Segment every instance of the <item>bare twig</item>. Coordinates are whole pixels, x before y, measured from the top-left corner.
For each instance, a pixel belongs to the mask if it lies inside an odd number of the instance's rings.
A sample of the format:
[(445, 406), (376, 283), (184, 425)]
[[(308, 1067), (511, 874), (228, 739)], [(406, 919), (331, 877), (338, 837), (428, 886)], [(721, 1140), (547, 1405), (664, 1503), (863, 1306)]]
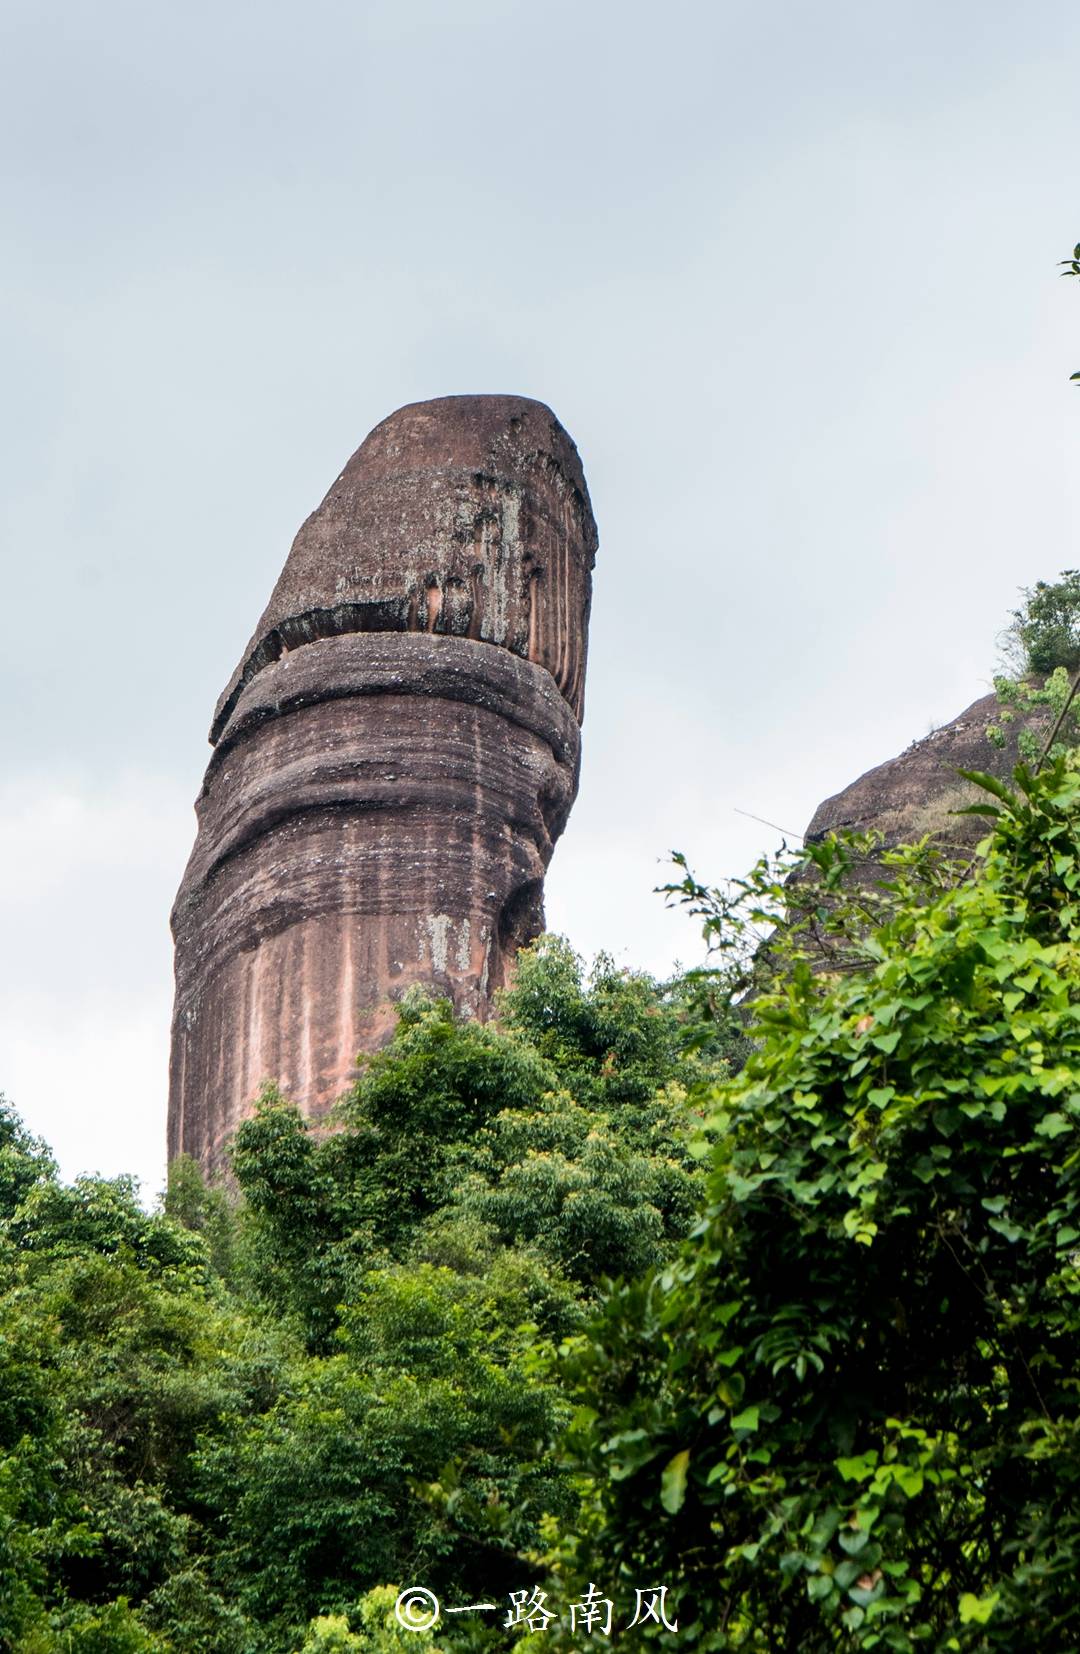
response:
[(784, 834), (788, 837), (802, 841), (805, 835), (781, 826), (737, 807), (733, 807), (734, 812)]

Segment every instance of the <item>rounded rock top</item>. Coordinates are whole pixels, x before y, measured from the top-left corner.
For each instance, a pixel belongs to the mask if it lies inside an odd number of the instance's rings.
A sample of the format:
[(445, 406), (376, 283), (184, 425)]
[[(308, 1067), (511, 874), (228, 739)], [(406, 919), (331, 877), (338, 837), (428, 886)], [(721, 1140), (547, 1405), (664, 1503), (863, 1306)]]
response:
[(354, 632), (408, 631), (450, 635), (505, 649), (546, 668), (578, 719), (582, 716), (587, 632), (597, 535), (581, 461), (571, 438), (545, 403), (514, 395), (459, 395), (405, 405), (375, 427), (349, 460), (320, 505), (301, 526), (257, 628), (216, 709), (210, 740), (222, 736), (244, 687), (264, 666), (309, 641)]

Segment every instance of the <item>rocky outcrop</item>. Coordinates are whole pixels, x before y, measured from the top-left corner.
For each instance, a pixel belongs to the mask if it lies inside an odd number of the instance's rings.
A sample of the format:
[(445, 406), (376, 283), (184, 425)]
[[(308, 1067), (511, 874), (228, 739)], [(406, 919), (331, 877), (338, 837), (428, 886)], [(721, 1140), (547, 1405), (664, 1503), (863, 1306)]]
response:
[(576, 448), (546, 406), (513, 397), (456, 397), (405, 407), (371, 433), (297, 536), (271, 599), (216, 709), (211, 735), (215, 747), (197, 806), (198, 836), (174, 909), (176, 988), (170, 1078), (169, 1151), (189, 1151), (211, 1172), (220, 1166), (227, 1139), (269, 1078), (312, 1115), (322, 1114), (350, 1081), (357, 1053), (384, 1042), (395, 1023), (394, 1001), (414, 981), (430, 985), (467, 1013), (484, 1015), (518, 948), (542, 929), (542, 878), (576, 793), (595, 527)]
[[(1018, 759), (1017, 740), (1022, 728), (1044, 733), (1045, 714), (1002, 724), (997, 696), (992, 693), (976, 701), (958, 717), (911, 744), (905, 752), (876, 767), (818, 806), (804, 836), (810, 843), (821, 839), (832, 830), (880, 831), (886, 848), (930, 836), (944, 848), (961, 853), (970, 851), (987, 832), (987, 817), (953, 814), (972, 802), (987, 801), (986, 794), (958, 773), (963, 770), (985, 772), (1007, 781)], [(1001, 729), (1005, 745), (994, 746), (985, 733), (990, 725)]]

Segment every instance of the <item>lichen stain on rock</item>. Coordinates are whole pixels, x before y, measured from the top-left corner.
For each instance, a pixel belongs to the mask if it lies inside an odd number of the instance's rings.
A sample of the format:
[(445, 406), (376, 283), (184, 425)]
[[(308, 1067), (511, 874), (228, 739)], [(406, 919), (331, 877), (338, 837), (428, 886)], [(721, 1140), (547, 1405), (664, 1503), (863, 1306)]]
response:
[(469, 972), (471, 964), (470, 931), (470, 921), (467, 915), (460, 920), (457, 954), (457, 965), (459, 973), (463, 975)]
[(433, 973), (437, 976), (445, 976), (447, 969), (449, 934), (453, 921), (450, 915), (441, 913), (427, 916), (425, 923), (429, 940), (431, 965)]

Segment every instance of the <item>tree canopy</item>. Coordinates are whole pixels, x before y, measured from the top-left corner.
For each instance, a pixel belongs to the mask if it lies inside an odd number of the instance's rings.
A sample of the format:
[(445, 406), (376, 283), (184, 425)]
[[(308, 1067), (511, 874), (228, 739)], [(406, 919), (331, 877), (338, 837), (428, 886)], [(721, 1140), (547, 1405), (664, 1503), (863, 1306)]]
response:
[(573, 1519), (576, 1478), (554, 1449), (572, 1409), (552, 1362), (557, 1344), (585, 1327), (608, 1277), (637, 1273), (668, 1258), (692, 1222), (701, 1176), (688, 1145), (697, 1124), (686, 1091), (716, 1069), (679, 994), (601, 959), (589, 980), (570, 949), (552, 937), (526, 955), (498, 1027), (457, 1021), (447, 1003), (412, 996), (390, 1047), (369, 1059), (331, 1129), (316, 1129), (271, 1089), (233, 1143), (234, 1190), (207, 1187), (190, 1160), (173, 1165), (164, 1212), (146, 1213), (130, 1180), (60, 1182), (53, 1161), (5, 1105), (0, 1111), (0, 1645), (24, 1653), (320, 1654), (358, 1648), (391, 1654), (432, 1643), (430, 1635), (403, 1631), (392, 1611), (399, 1588), (417, 1582), (453, 1601), (477, 1601), (540, 1580), (544, 1522)]

